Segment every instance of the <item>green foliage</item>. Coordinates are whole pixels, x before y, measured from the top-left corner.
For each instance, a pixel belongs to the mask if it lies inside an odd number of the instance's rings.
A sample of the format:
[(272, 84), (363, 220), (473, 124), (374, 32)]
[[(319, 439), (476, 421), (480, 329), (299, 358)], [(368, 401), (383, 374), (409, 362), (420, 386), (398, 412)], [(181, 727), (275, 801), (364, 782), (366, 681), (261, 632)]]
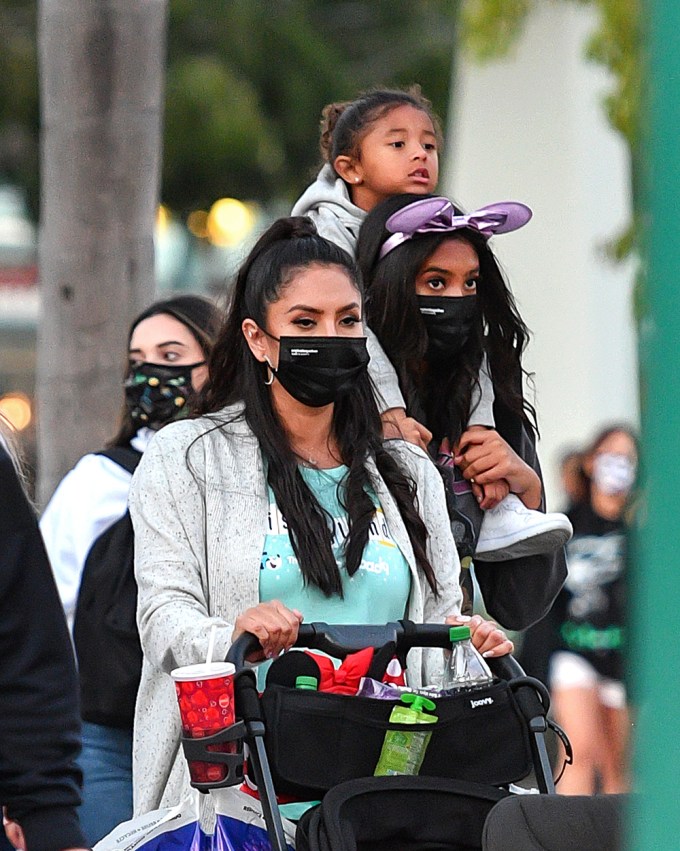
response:
[[(207, 0), (199, 5), (190, 0), (171, 0), (170, 10), (164, 198), (174, 207), (187, 208), (225, 194), (265, 201), (274, 196), (294, 200), (319, 165), (318, 130), (322, 107), (328, 102), (348, 99), (369, 86), (421, 84), (439, 112), (446, 114), (454, 41), (454, 4), (449, 0), (423, 0), (416, 6), (406, 0), (347, 2), (339, 0)], [(205, 85), (191, 79), (190, 67), (211, 74)], [(197, 113), (206, 124), (201, 132), (194, 131)], [(176, 73), (177, 64), (187, 69), (181, 76)]]
[(588, 56), (607, 67), (613, 74), (615, 82), (613, 91), (606, 97), (605, 106), (611, 124), (634, 146), (638, 145), (640, 122), (642, 41), (640, 0), (596, 0), (601, 14), (601, 28), (594, 34), (588, 47)]
[[(446, 118), (454, 43), (455, 0), (259, 0), (170, 0), (162, 197), (173, 209), (186, 211), (226, 195), (267, 202), (278, 197), (290, 202), (302, 191), (319, 164), (318, 129), (322, 107), (328, 102), (353, 98), (361, 90), (376, 85), (403, 86), (419, 82), (442, 118)], [(36, 211), (38, 194), (38, 103), (35, 32), (36, 0), (0, 0), (0, 176), (27, 188)]]
[(0, 181), (5, 181), (17, 184), (25, 189), (32, 204), (33, 212), (37, 214), (39, 148), (38, 143), (39, 112), (35, 32), (35, 3), (29, 3), (22, 0), (4, 0), (0, 4)]
[(461, 42), (466, 50), (479, 61), (485, 61), (507, 55), (519, 35), (532, 4), (532, 0), (462, 0), (460, 27)]

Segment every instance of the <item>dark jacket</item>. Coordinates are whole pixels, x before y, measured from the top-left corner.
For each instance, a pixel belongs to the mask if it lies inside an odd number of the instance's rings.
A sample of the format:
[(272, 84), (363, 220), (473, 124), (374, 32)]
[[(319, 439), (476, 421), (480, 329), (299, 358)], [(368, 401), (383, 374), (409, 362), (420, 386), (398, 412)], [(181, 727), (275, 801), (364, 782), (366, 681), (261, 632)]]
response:
[[(524, 630), (541, 619), (547, 614), (563, 585), (567, 575), (566, 559), (564, 547), (552, 553), (529, 556), (497, 563), (475, 562), (475, 575), (481, 591), (487, 612), (505, 628), (515, 630)], [(535, 470), (543, 484), (541, 469), (537, 454), (535, 437), (526, 427), (518, 416), (509, 410), (497, 398), (494, 404), (494, 413), (497, 430), (524, 461)], [(545, 510), (545, 500), (543, 496), (540, 510)]]
[(78, 705), (78, 684), (71, 644), (62, 609), (34, 514), (24, 494), (10, 458), (0, 442), (0, 802), (7, 807), (8, 816), (22, 825), (29, 851), (59, 851), (66, 848), (86, 846), (75, 811), (80, 802), (81, 773), (75, 762), (80, 750), (80, 725)]

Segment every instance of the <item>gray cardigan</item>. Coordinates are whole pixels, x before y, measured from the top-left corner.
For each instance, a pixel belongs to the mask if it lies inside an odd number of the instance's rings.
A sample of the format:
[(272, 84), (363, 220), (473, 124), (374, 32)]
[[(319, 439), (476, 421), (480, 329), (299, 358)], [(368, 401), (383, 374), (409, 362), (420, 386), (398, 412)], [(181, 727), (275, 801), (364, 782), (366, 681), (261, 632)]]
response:
[[(236, 616), (259, 602), (259, 568), (268, 522), (268, 499), (263, 459), (257, 440), (236, 407), (209, 418), (177, 422), (166, 427), (153, 438), (134, 476), (130, 494), (130, 508), (135, 530), (135, 571), (139, 589), (138, 622), (144, 659), (135, 720), (133, 770), (136, 814), (179, 802), (188, 789), (187, 765), (179, 750), (180, 724), (174, 689), (169, 673), (174, 667), (205, 661), (211, 623), (217, 625), (214, 659), (226, 657)], [(385, 445), (416, 483), (419, 509), (428, 529), (428, 554), (441, 590), (436, 598), (416, 565), (411, 543), (396, 504), (371, 459), (366, 460), (368, 472), (392, 536), (409, 563), (412, 579), (407, 616), (415, 622), (438, 622), (460, 610), (459, 562), (450, 529), (441, 477), (428, 457), (420, 450), (399, 440)], [(410, 653), (411, 681), (416, 684), (435, 677), (443, 659), (440, 652)]]

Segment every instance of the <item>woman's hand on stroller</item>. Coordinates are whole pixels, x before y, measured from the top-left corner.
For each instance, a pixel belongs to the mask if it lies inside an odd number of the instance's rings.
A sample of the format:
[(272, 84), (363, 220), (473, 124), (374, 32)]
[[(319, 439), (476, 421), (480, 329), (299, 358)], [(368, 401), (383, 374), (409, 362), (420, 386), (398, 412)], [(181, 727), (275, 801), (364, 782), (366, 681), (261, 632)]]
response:
[(472, 642), (476, 649), (486, 658), (503, 656), (512, 653), (514, 649), (514, 645), (501, 628), (494, 622), (483, 618), (479, 615), (474, 615), (470, 617), (462, 615), (453, 615), (446, 618), (446, 623), (452, 625), (464, 625), (470, 628)]
[(284, 650), (290, 649), (297, 639), (299, 626), (303, 619), (302, 613), (295, 609), (289, 609), (278, 600), (258, 604), (258, 605), (248, 609), (236, 618), (234, 629), (232, 636), (232, 642), (245, 632), (254, 634), (259, 640), (262, 648), (261, 652), (249, 658), (249, 661), (260, 661), (265, 658), (273, 658), (277, 656)]

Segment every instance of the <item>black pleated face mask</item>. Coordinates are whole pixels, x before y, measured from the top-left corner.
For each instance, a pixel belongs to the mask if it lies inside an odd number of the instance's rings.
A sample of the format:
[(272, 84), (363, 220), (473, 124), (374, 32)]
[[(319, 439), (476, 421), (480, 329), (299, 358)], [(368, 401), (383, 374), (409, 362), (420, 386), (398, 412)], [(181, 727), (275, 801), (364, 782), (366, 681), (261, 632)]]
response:
[(303, 404), (312, 407), (320, 407), (333, 403), (342, 395), (352, 390), (360, 376), (366, 371), (369, 360), (365, 337), (284, 337), (279, 338), (280, 347), (278, 368), (274, 371), (277, 378), (290, 395)]
[(427, 330), (428, 338), (427, 359), (433, 362), (439, 362), (449, 360), (458, 354), (466, 344), (472, 333), (478, 318), (478, 305), (476, 295), (455, 297), (449, 296), (428, 296), (418, 295), (417, 300), (419, 309)]

